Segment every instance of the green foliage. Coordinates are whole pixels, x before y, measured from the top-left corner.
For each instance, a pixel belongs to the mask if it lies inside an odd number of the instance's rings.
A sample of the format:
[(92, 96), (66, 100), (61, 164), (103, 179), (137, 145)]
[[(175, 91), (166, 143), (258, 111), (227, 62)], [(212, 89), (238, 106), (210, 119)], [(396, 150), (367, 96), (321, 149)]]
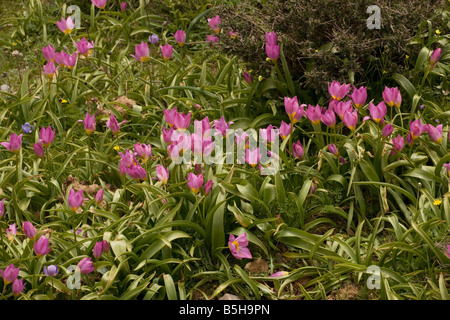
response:
[[(163, 111), (175, 108), (192, 116), (188, 130), (192, 132), (194, 120), (209, 119), (209, 126), (222, 117), (235, 128), (260, 130), (287, 120), (280, 97), (298, 97), (301, 103), (326, 105), (330, 100), (327, 94), (314, 99), (313, 86), (301, 87), (292, 51), (299, 49), (288, 39), (290, 15), (277, 22), (283, 44), (279, 60), (275, 64), (251, 46), (263, 47), (263, 32), (258, 29), (259, 37), (245, 37), (245, 30), (224, 14), (218, 46), (205, 42), (206, 35), (212, 33), (207, 22), (219, 9), (204, 1), (134, 1), (124, 13), (114, 1), (101, 11), (87, 0), (78, 2), (82, 13), (82, 28), (65, 35), (55, 25), (68, 5), (63, 1), (30, 0), (11, 9), (0, 25), (2, 80), (10, 89), (0, 91), (0, 140), (8, 142), (12, 133), (24, 135), (18, 154), (0, 146), (0, 200), (5, 198), (5, 209), (0, 221), (0, 267), (3, 271), (10, 264), (20, 268), (19, 278), (24, 280), (25, 290), (15, 297), (5, 280), (1, 299), (122, 299), (163, 300), (217, 299), (230, 292), (244, 299), (341, 299), (346, 295), (343, 290), (350, 287), (357, 291), (350, 299), (448, 299), (450, 226), (449, 176), (444, 165), (450, 162), (448, 135), (448, 83), (450, 51), (448, 34), (436, 34), (432, 20), (424, 21), (410, 45), (418, 54), (405, 63), (403, 51), (390, 54), (393, 69), (406, 64), (388, 79), (399, 87), (403, 98), (401, 108), (388, 107), (384, 120), (395, 128), (390, 138), (382, 137), (382, 125), (362, 118), (369, 115), (369, 102), (380, 102), (383, 82), (373, 74), (385, 68), (379, 56), (372, 61), (361, 51), (353, 52), (360, 70), (349, 68), (355, 75), (355, 84), (367, 81), (370, 99), (357, 111), (359, 120), (353, 132), (339, 119), (334, 129), (312, 124), (305, 116), (292, 126), (293, 130), (279, 145), (280, 170), (275, 175), (262, 175), (260, 168), (244, 164), (204, 164), (197, 166), (173, 163), (161, 131), (168, 125)], [(76, 52), (75, 44), (84, 37), (95, 44), (91, 55), (79, 57), (73, 69), (60, 67), (51, 80), (44, 74), (42, 48), (50, 43), (59, 51)], [(398, 152), (393, 152), (392, 136), (407, 136), (410, 122), (419, 119), (428, 124), (443, 124), (442, 142), (433, 141), (427, 132)], [(136, 162), (145, 169), (146, 179), (134, 179), (120, 170), (121, 155), (139, 143), (152, 146), (152, 155), (147, 162), (137, 156)], [(220, 52), (219, 47), (230, 45), (238, 51), (248, 50), (264, 77), (258, 80), (255, 67), (250, 84), (243, 77), (246, 56)], [(188, 173), (201, 173), (214, 183), (211, 192), (193, 192), (187, 184)], [(147, 62), (136, 61), (130, 54), (135, 54), (135, 47), (154, 33), (159, 34), (160, 44), (151, 45)], [(252, 258), (237, 259), (232, 253), (228, 240), (245, 234)], [(55, 139), (39, 158), (32, 147), (39, 141), (42, 126), (55, 129)], [(70, 269), (89, 256), (96, 270), (80, 276), (80, 288), (70, 287), (77, 275)], [(298, 29), (301, 36), (316, 37), (317, 43), (308, 42), (304, 49), (315, 50), (325, 39), (326, 25), (309, 30)], [(422, 18), (432, 18), (426, 4), (417, 8), (424, 16), (411, 17), (407, 14), (397, 18), (416, 28)], [(380, 267), (380, 290), (368, 289), (369, 265)], [(50, 239), (51, 251), (39, 258), (32, 245), (42, 236)], [(69, 190), (83, 190), (84, 201), (79, 208), (71, 209)], [(88, 135), (81, 122), (87, 113), (96, 115), (96, 130)], [(330, 68), (323, 79), (309, 77), (306, 82), (316, 81), (319, 87), (337, 78)], [(323, 47), (318, 49), (324, 59), (346, 60), (335, 51)], [(184, 29), (189, 39), (183, 47), (178, 46), (171, 33)], [(159, 45), (167, 43), (174, 45), (173, 58), (164, 61)], [(112, 114), (122, 123), (117, 136), (105, 125)], [(442, 56), (435, 68), (430, 68), (430, 54), (436, 47), (442, 48)], [(391, 42), (391, 50), (400, 41), (405, 46), (412, 31), (403, 31)], [(28, 239), (22, 226), (28, 220), (38, 230), (34, 239)], [(108, 243), (110, 248), (95, 258), (94, 247), (100, 240)], [(297, 159), (292, 152), (292, 143), (300, 140), (305, 154)], [(169, 168), (167, 185), (158, 178), (157, 165)], [(44, 276), (44, 266), (57, 265), (60, 271), (55, 277)], [(15, 222), (17, 233), (8, 240), (5, 230)], [(273, 4), (274, 13), (295, 1)], [(334, 8), (328, 7), (315, 18), (325, 19)], [(228, 40), (228, 29), (239, 30), (239, 37)], [(25, 133), (21, 127), (26, 121), (32, 125), (32, 133)], [(332, 154), (326, 146), (334, 142), (340, 154)], [(105, 194), (99, 203), (95, 198), (101, 187)], [(277, 278), (269, 276), (281, 270), (285, 272)], [(221, 1), (226, 8), (238, 3)], [(354, 41), (342, 53), (356, 47)], [(264, 24), (256, 13), (254, 22)], [(449, 11), (441, 11), (443, 20)]]

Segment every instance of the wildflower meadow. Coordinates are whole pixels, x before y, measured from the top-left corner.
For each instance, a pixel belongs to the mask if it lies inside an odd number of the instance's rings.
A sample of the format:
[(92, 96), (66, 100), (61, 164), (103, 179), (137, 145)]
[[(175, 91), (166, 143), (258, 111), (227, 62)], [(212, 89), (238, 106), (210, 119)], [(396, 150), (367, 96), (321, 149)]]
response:
[[(359, 64), (357, 73), (346, 55), (345, 41), (338, 45), (313, 38), (301, 38), (308, 51), (289, 52), (295, 35), (290, 28), (301, 29), (303, 20), (291, 20), (289, 28), (273, 15), (265, 25), (259, 19), (245, 20), (245, 11), (230, 11), (242, 4), (255, 14), (276, 12), (271, 1), (78, 0), (3, 0), (0, 27), (0, 300), (431, 300), (450, 299), (450, 147), (449, 142), (450, 4), (447, 0), (434, 5), (429, 16), (412, 25), (407, 45), (394, 57), (384, 43)], [(387, 39), (392, 31), (386, 9), (365, 1), (363, 5), (353, 7), (355, 28), (378, 39)], [(341, 59), (331, 67), (316, 60), (327, 55)], [(336, 77), (309, 83), (313, 75), (334, 73)], [(323, 38), (336, 39), (340, 34), (329, 31)], [(242, 25), (231, 23), (236, 16)], [(303, 1), (290, 1), (300, 7)]]

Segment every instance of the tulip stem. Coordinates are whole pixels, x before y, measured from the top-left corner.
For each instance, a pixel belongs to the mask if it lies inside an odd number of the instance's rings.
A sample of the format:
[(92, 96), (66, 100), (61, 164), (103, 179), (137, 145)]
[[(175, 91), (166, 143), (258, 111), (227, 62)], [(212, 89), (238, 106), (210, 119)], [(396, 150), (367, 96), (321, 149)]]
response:
[(92, 172), (91, 163), (91, 139), (89, 134), (88, 137), (88, 158), (89, 160), (87, 164), (88, 174), (88, 180), (91, 181)]
[(6, 287), (7, 285), (4, 279), (3, 284), (3, 289), (1, 297), (2, 299), (3, 300), (5, 292), (6, 292)]

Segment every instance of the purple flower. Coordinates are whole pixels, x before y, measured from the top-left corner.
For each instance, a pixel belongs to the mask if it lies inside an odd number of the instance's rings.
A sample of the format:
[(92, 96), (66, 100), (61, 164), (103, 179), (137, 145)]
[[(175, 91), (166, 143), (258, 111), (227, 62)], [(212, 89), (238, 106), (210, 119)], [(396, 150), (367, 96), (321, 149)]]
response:
[(284, 97), (284, 102), (285, 110), (292, 124), (294, 124), (303, 116), (304, 112), (304, 108), (305, 104), (302, 104), (300, 107), (296, 96), (292, 97), (294, 98)]
[(247, 148), (245, 150), (245, 162), (252, 166), (254, 169), (259, 162), (261, 157), (259, 148), (255, 148), (251, 150)]
[(48, 254), (51, 250), (52, 248), (53, 247), (49, 246), (49, 239), (42, 235), (36, 243), (35, 241), (34, 248), (33, 246), (35, 252), (38, 257)]
[(31, 123), (26, 122), (25, 124), (21, 125), (22, 129), (24, 133), (28, 134), (32, 132), (33, 128), (30, 124)]
[(234, 235), (230, 234), (228, 244), (230, 250), (233, 256), (238, 259), (246, 258), (251, 259), (252, 257), (250, 250), (247, 248), (248, 242), (249, 242), (247, 238), (246, 233), (244, 233), (239, 236), (235, 239)]
[(83, 274), (88, 274), (94, 271), (95, 269), (95, 267), (94, 267), (90, 257), (86, 257), (81, 260), (80, 261), (77, 266)]
[(191, 118), (191, 112), (190, 112), (186, 115), (183, 113), (178, 113), (178, 111), (175, 115), (173, 122), (174, 127), (180, 130), (184, 130), (188, 128), (190, 124)]
[(159, 38), (157, 34), (153, 34), (149, 36), (149, 42), (152, 44), (157, 44), (159, 42)]
[(56, 276), (58, 273), (58, 267), (55, 265), (50, 265), (47, 267), (44, 266), (43, 270), (45, 275), (48, 276)]
[(65, 66), (69, 68), (69, 69), (73, 69), (74, 65), (75, 66), (77, 59), (77, 53), (75, 52), (71, 55), (67, 53), (64, 53), (63, 55), (63, 59)]
[(121, 2), (120, 5), (121, 11), (126, 11), (127, 5), (127, 3), (125, 2)]

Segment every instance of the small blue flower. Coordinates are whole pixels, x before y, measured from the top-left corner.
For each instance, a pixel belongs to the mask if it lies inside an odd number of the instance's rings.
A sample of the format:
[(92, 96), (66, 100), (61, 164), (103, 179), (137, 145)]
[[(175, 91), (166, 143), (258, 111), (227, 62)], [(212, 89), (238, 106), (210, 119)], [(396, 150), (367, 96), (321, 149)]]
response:
[(149, 39), (150, 43), (155, 44), (157, 44), (159, 42), (159, 38), (158, 35), (154, 34), (153, 33), (150, 37), (149, 35)]
[(43, 271), (44, 269), (44, 274), (47, 276), (56, 276), (58, 273), (58, 267), (55, 265), (50, 265), (47, 267), (44, 266)]
[(21, 126), (24, 133), (28, 134), (32, 132), (34, 126), (31, 126), (30, 123), (27, 122)]

